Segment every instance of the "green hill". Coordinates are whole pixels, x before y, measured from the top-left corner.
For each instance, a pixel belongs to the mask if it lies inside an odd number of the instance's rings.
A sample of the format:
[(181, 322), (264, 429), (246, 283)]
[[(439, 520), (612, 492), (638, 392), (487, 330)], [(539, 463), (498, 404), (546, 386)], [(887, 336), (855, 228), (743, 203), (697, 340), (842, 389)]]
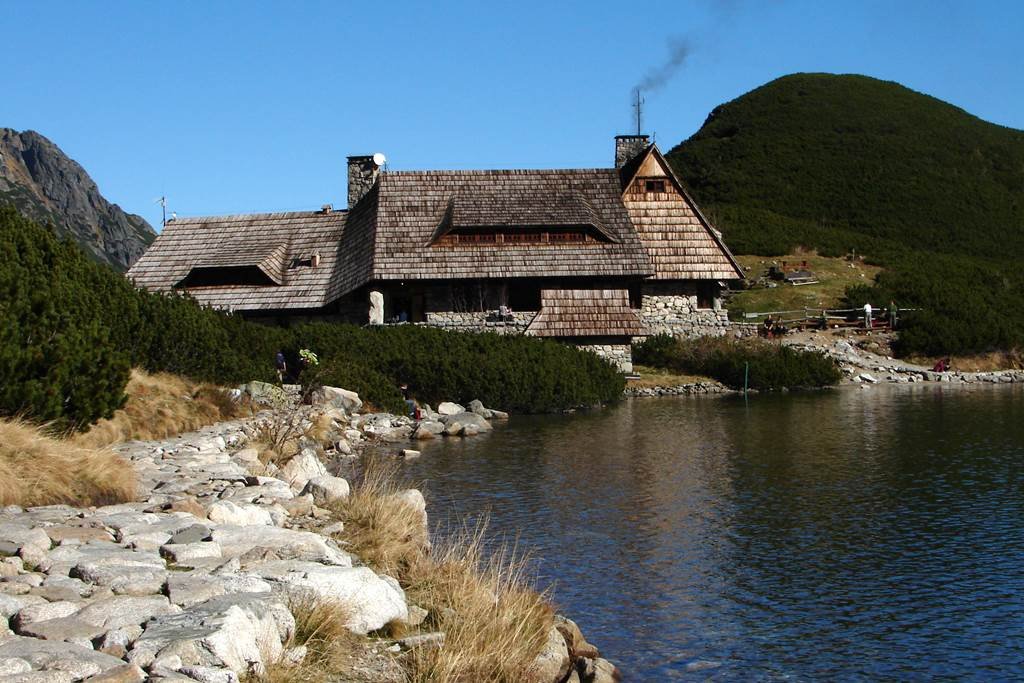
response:
[(815, 248), (826, 254), (841, 255), (853, 250), (886, 267), (876, 286), (849, 291), (850, 302), (886, 303), (893, 297), (903, 306), (919, 306), (927, 310), (909, 320), (901, 351), (928, 353), (978, 351), (1024, 345), (1024, 279), (1018, 261), (1024, 254), (1024, 132), (985, 122), (952, 105), (893, 83), (855, 75), (798, 74), (780, 78), (715, 109), (696, 134), (669, 152), (668, 159), (738, 253), (785, 254), (797, 246)]

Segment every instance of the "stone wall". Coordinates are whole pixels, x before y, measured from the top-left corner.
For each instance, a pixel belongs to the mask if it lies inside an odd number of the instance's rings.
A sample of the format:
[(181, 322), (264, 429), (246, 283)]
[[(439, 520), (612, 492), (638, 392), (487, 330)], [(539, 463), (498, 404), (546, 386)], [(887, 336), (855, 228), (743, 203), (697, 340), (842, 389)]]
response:
[(698, 308), (697, 282), (655, 283), (644, 284), (640, 313), (642, 321), (652, 334), (670, 334), (674, 336), (692, 337), (705, 336), (721, 336), (728, 333), (730, 325), (727, 312), (721, 305), (721, 300), (718, 296), (714, 297), (712, 308)]
[(509, 321), (498, 320), (494, 312), (469, 312), (435, 311), (426, 313), (426, 324), (444, 329), (459, 331), (488, 331), (503, 334), (522, 334), (536, 315), (536, 312), (513, 312)]
[(619, 368), (620, 372), (627, 373), (632, 373), (633, 369), (632, 361), (631, 348), (630, 344), (617, 343), (580, 344), (576, 343), (577, 348), (591, 352), (613, 364)]

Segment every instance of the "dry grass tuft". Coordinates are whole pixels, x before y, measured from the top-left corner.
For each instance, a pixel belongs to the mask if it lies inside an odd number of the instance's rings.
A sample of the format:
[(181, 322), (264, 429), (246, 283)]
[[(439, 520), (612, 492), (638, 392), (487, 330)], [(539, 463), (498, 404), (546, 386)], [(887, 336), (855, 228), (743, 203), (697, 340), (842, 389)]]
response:
[(306, 656), (300, 664), (282, 661), (270, 665), (262, 675), (249, 677), (245, 680), (261, 683), (284, 683), (293, 681), (315, 683), (351, 679), (348, 675), (359, 659), (361, 649), (360, 638), (352, 634), (345, 626), (349, 618), (349, 610), (341, 603), (321, 600), (312, 592), (289, 595), (288, 604), (296, 623), (295, 633), (285, 648), (304, 646), (308, 649)]
[(130, 463), (108, 450), (90, 448), (47, 435), (44, 429), (16, 419), (12, 420), (0, 420), (0, 506), (17, 505), (25, 507), (55, 504), (66, 504), (78, 506), (97, 506), (130, 501), (136, 497), (136, 475)]
[(451, 682), (480, 681), (517, 682), (527, 680), (530, 667), (545, 645), (553, 620), (553, 611), (543, 595), (532, 588), (527, 571), (527, 559), (512, 547), (504, 546), (489, 552), (484, 543), (486, 523), (454, 535), (434, 551), (429, 561), (415, 565), (409, 573), (408, 593), (413, 601), (429, 610), (432, 628), (445, 632), (445, 646), (438, 649), (418, 649), (410, 652), (406, 663), (411, 681)]
[(234, 401), (224, 389), (208, 384), (198, 384), (167, 373), (150, 374), (135, 368), (126, 389), (128, 400), (123, 408), (115, 412), (112, 418), (100, 421), (88, 431), (74, 437), (74, 442), (87, 447), (98, 447), (129, 440), (149, 440), (162, 439), (222, 421), (251, 414), (251, 405)]
[(672, 387), (701, 382), (715, 382), (712, 378), (696, 375), (678, 374), (666, 369), (661, 369), (635, 364), (634, 372), (642, 377), (638, 380), (628, 380), (627, 385), (632, 388)]
[(411, 602), (426, 608), (431, 614), (423, 628), (445, 632), (444, 647), (415, 649), (402, 658), (410, 681), (466, 682), (471, 681), (526, 681), (528, 669), (545, 645), (554, 614), (543, 595), (532, 588), (526, 568), (528, 559), (506, 545), (490, 552), (484, 545), (486, 523), (453, 534), (442, 545), (431, 548), (421, 511), (398, 495), (394, 466), (385, 461), (370, 461), (360, 479), (354, 483), (350, 497), (333, 509), (345, 525), (338, 537), (348, 543), (347, 548), (376, 570), (396, 577), (404, 587)]
[(340, 537), (348, 544), (347, 548), (367, 564), (380, 571), (396, 577), (401, 582), (412, 565), (420, 561), (429, 545), (429, 537), (421, 510), (399, 496), (400, 489), (397, 485), (397, 466), (392, 462), (376, 459), (368, 459), (358, 480), (354, 481), (349, 498), (332, 505), (333, 512), (346, 525)]
[[(951, 357), (952, 369), (963, 372), (988, 372), (1000, 370), (1018, 370), (1024, 368), (1024, 351), (1015, 348), (1008, 351), (998, 351), (972, 355)], [(931, 357), (916, 356), (905, 359), (910, 362), (927, 367), (932, 367), (939, 357)]]

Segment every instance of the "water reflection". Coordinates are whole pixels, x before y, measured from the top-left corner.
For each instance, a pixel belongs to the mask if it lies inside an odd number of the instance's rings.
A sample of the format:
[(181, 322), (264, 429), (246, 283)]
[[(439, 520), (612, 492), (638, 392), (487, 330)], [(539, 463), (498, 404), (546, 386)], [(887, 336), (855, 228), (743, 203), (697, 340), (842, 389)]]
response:
[(915, 386), (757, 397), (748, 401), (726, 398), (633, 400), (605, 412), (564, 417), (522, 417), (484, 437), (427, 443), (422, 458), (404, 467), (407, 476), (426, 485), (433, 519), (440, 523), (490, 512), (492, 532), (516, 535), (537, 557), (539, 581), (554, 584), (554, 597), (632, 680), (768, 678), (841, 678), (1009, 677), (1020, 672), (1024, 654), (1024, 601), (1021, 467), (1024, 454), (1024, 412), (1020, 388)]

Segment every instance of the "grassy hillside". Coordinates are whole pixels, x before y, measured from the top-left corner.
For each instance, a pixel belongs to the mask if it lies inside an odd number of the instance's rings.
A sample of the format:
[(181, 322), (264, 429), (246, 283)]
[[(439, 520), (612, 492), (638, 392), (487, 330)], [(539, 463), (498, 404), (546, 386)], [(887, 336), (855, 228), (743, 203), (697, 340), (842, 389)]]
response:
[(886, 267), (874, 288), (852, 288), (847, 295), (851, 303), (896, 301), (928, 310), (912, 320), (903, 341), (903, 352), (977, 351), (1024, 344), (1024, 277), (1015, 263), (1024, 253), (1024, 132), (987, 123), (951, 105), (892, 83), (854, 75), (800, 74), (780, 78), (714, 110), (698, 133), (669, 152), (668, 158), (703, 207), (711, 214), (735, 252), (779, 256), (800, 246), (819, 250), (824, 255), (841, 255), (853, 250)]

